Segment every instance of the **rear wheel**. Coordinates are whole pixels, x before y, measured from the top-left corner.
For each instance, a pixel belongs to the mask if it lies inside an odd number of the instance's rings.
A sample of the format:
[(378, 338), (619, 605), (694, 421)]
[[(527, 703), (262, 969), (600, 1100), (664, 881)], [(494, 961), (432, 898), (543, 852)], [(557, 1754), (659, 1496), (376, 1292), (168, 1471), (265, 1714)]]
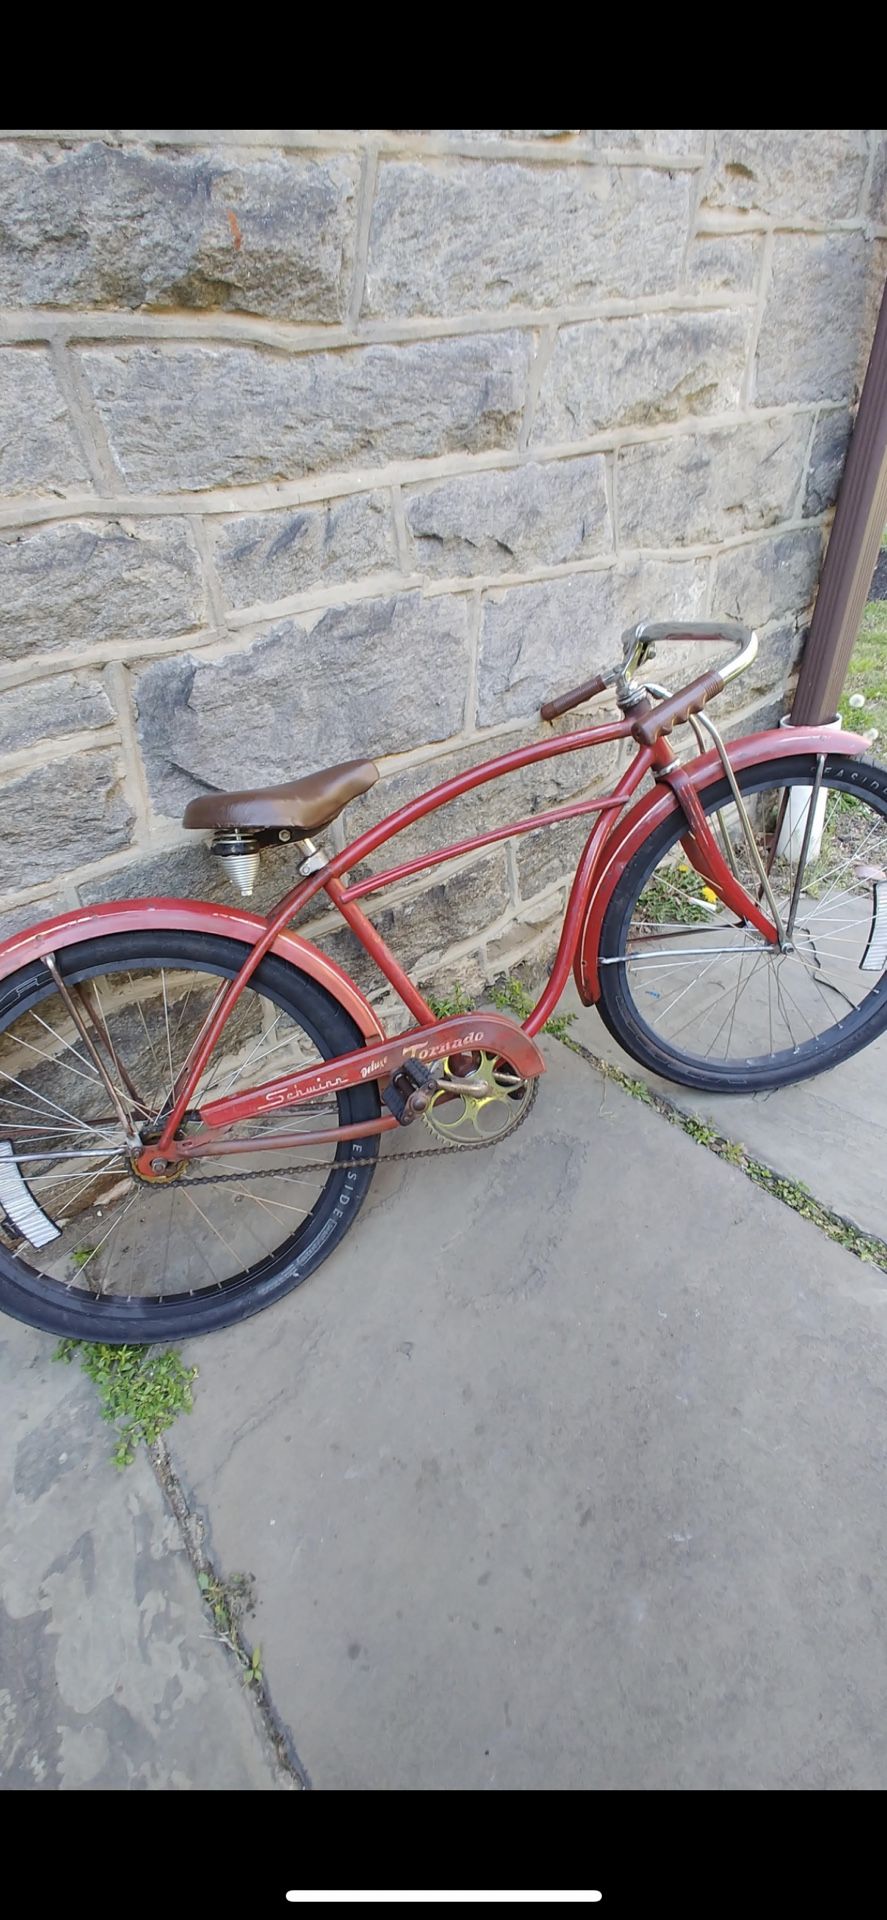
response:
[[(825, 763), (817, 805), (812, 804), (818, 761), (797, 756), (748, 767), (737, 780), (784, 923), (795, 908), (790, 950), (781, 951), (723, 907), (688, 859), (680, 841), (687, 826), (680, 812), (670, 816), (636, 853), (613, 894), (600, 935), (600, 1011), (609, 1030), (631, 1056), (665, 1078), (699, 1090), (749, 1092), (786, 1085), (831, 1068), (861, 1049), (887, 1027), (887, 772), (866, 763), (830, 755)], [(727, 781), (722, 778), (700, 794), (704, 810), (730, 845), (740, 881), (756, 900), (762, 896)], [(798, 873), (811, 810), (811, 837), (801, 878)]]
[[(174, 1340), (228, 1326), (272, 1304), (301, 1282), (339, 1245), (368, 1191), (378, 1152), (377, 1138), (186, 1163), (167, 1184), (144, 1184), (134, 1175), (123, 1127), (95, 1061), (44, 963), (37, 961), (0, 983), (0, 1308), (47, 1332), (115, 1344)], [(235, 975), (249, 951), (235, 940), (162, 930), (102, 937), (60, 950), (56, 961), (67, 989), (74, 991), (89, 1034), (139, 1129), (146, 1129), (169, 1101), (170, 1087), (194, 1048), (220, 986)], [(339, 1004), (316, 982), (272, 956), (261, 963), (234, 1009), (196, 1094), (196, 1102), (238, 1090), (361, 1046), (363, 1037)], [(273, 1142), (273, 1133), (372, 1121), (380, 1112), (377, 1088), (370, 1083), (233, 1128), (228, 1137)]]

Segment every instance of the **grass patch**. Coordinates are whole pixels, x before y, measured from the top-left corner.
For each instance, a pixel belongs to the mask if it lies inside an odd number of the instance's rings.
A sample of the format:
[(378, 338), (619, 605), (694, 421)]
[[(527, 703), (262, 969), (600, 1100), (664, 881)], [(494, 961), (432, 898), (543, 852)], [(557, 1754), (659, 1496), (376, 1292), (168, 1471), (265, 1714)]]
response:
[[(528, 1018), (535, 1004), (533, 997), (518, 979), (502, 977), (496, 982), (490, 991), (490, 997), (497, 1008), (514, 1015), (521, 1023)], [(449, 998), (438, 999), (428, 996), (428, 1003), (439, 1020), (476, 1011), (476, 1002), (467, 997), (461, 986), (457, 984)], [(541, 1030), (564, 1042), (575, 1019), (576, 1014), (569, 1013), (553, 1016)]]
[(638, 898), (635, 915), (649, 925), (657, 926), (676, 921), (680, 926), (711, 921), (710, 909), (719, 905), (717, 895), (685, 860), (668, 866), (662, 865), (657, 868)]
[(54, 1359), (70, 1364), (78, 1355), (82, 1370), (97, 1387), (101, 1417), (116, 1428), (117, 1440), (111, 1457), (119, 1470), (131, 1464), (141, 1443), (150, 1446), (171, 1426), (179, 1415), (193, 1410), (192, 1384), (197, 1375), (197, 1367), (185, 1367), (177, 1351), (169, 1349), (157, 1352), (142, 1346), (114, 1346), (63, 1339), (55, 1350)]
[[(869, 733), (875, 728), (879, 736), (872, 750), (872, 758), (883, 764), (887, 761), (887, 602), (873, 601), (866, 606), (862, 624), (851, 658), (847, 679), (839, 708), (842, 721), (850, 730)], [(851, 695), (862, 695), (866, 703), (862, 708), (852, 708), (849, 703)]]

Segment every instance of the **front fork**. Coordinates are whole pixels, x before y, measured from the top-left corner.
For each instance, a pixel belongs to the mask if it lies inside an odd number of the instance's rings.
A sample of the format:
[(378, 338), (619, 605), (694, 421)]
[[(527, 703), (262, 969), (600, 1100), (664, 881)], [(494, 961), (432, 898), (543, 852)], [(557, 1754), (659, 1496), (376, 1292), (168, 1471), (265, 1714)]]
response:
[[(770, 943), (785, 951), (790, 943), (796, 905), (794, 898), (788, 927), (783, 923), (767, 871), (762, 860), (742, 796), (721, 736), (706, 716), (703, 721), (718, 750), (731, 792), (753, 870), (757, 873), (762, 899), (770, 909), (769, 916), (740, 883), (730, 845), (726, 836), (723, 851), (706, 814), (690, 775), (677, 761), (666, 739), (660, 738), (653, 753), (656, 780), (671, 787), (685, 815), (689, 830), (680, 843), (691, 863), (728, 909), (744, 922), (752, 926)], [(797, 894), (806, 859), (806, 845), (798, 870)]]

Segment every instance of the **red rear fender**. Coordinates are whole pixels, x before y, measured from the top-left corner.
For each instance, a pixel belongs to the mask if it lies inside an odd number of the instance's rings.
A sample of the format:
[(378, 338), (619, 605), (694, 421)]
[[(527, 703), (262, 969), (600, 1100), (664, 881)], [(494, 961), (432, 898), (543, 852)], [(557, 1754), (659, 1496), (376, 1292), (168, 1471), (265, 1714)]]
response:
[[(156, 898), (86, 907), (43, 922), (0, 943), (0, 980), (31, 961), (80, 941), (104, 935), (141, 930), (181, 930), (210, 933), (254, 945), (269, 924), (262, 917), (242, 909), (207, 902)], [(271, 951), (323, 985), (351, 1016), (366, 1041), (374, 1043), (386, 1037), (376, 1014), (349, 976), (323, 953), (294, 932), (284, 931), (277, 938)]]

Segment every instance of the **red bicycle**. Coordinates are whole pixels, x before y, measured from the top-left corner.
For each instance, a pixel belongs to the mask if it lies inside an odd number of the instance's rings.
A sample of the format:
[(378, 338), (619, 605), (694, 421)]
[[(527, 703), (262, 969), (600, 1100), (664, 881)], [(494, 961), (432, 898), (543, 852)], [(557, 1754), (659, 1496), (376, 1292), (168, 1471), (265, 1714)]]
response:
[[(312, 837), (377, 780), (375, 764), (363, 759), (259, 792), (205, 794), (188, 805), (184, 824), (209, 832), (234, 881), (249, 891), (263, 844), (290, 843), (299, 857), (299, 882), (267, 917), (219, 904), (158, 898), (90, 908), (51, 919), (0, 948), (0, 1307), (40, 1329), (112, 1343), (164, 1341), (224, 1327), (273, 1303), (302, 1281), (341, 1243), (369, 1190), (382, 1136), (424, 1122), (430, 1151), (495, 1143), (523, 1120), (545, 1063), (536, 1038), (557, 1005), (572, 967), (580, 993), (632, 1057), (685, 1086), (726, 1092), (780, 1087), (844, 1061), (887, 1027), (887, 772), (864, 762), (865, 740), (812, 727), (767, 732), (725, 744), (704, 707), (754, 658), (758, 641), (745, 627), (642, 624), (627, 635), (620, 663), (541, 709), (547, 721), (612, 687), (622, 718), (516, 748), (441, 783), (328, 858)], [(408, 876), (507, 837), (539, 832), (575, 815), (597, 815), (575, 873), (556, 958), (543, 994), (524, 1023), (485, 1008), (440, 1020), (358, 904)], [(385, 842), (462, 794), (528, 766), (619, 740), (636, 748), (611, 792), (532, 814), (376, 873), (361, 866)], [(349, 975), (288, 926), (322, 888), (413, 1018), (393, 1039)], [(732, 642), (735, 657), (671, 695), (644, 675), (655, 645), (680, 640)], [(684, 721), (695, 730), (698, 754), (682, 763), (667, 738)]]

